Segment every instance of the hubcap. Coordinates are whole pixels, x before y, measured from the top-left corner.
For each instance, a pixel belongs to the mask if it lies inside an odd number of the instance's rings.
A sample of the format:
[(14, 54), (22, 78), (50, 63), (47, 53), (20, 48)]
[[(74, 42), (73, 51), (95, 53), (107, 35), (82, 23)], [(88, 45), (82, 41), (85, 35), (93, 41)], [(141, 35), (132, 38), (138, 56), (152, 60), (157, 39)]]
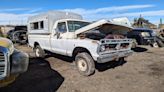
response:
[(155, 42), (153, 45), (153, 47), (158, 48), (159, 47), (157, 43)]
[(78, 61), (78, 67), (80, 71), (86, 71), (87, 69), (87, 62), (86, 64), (85, 60), (81, 59)]
[(39, 57), (40, 56), (38, 47), (36, 50), (36, 56)]

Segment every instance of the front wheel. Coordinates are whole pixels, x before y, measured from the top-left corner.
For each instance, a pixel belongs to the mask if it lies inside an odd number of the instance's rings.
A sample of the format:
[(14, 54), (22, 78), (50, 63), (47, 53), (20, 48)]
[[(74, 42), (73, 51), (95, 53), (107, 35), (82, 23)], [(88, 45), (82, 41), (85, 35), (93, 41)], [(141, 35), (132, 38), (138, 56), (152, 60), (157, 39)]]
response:
[(88, 76), (94, 73), (95, 69), (95, 63), (92, 57), (87, 53), (84, 52), (82, 53), (77, 54), (76, 58), (75, 56), (75, 62), (79, 72), (81, 72), (79, 73), (85, 76)]
[(38, 57), (44, 58), (45, 56), (45, 51), (38, 45), (34, 48), (35, 56)]
[(152, 44), (154, 46), (152, 47), (159, 48), (159, 46), (157, 42), (155, 42)]
[(119, 57), (118, 63), (119, 61), (119, 65), (123, 65), (122, 64), (125, 60), (124, 56), (123, 58), (122, 56), (120, 59)]

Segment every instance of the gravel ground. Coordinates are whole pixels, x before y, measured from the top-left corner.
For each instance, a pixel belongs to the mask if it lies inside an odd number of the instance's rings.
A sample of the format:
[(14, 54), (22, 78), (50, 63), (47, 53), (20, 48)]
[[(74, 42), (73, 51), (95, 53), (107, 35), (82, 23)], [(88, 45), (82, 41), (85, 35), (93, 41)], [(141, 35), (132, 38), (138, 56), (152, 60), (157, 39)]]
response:
[[(96, 67), (97, 69), (94, 75), (87, 77), (81, 76), (76, 69), (74, 63), (71, 62), (71, 58), (53, 54), (54, 55), (48, 56), (44, 61), (48, 61), (50, 65), (53, 70), (58, 72), (64, 79), (60, 85), (56, 86), (59, 88), (54, 88), (59, 92), (164, 92), (164, 48), (152, 48), (148, 46), (141, 46), (136, 49), (132, 56), (128, 57), (125, 61), (120, 64), (116, 62), (111, 62), (103, 64), (97, 64)], [(20, 49), (24, 51), (29, 53), (33, 50), (30, 49), (25, 46), (16, 46), (17, 49)], [(39, 59), (35, 60), (35, 58), (33, 62), (37, 61), (37, 62), (42, 60), (44, 59)], [(54, 77), (54, 79), (58, 80), (59, 78)], [(32, 77), (27, 75), (26, 77)], [(44, 92), (49, 92), (49, 90), (48, 90)], [(19, 81), (21, 80), (15, 80), (17, 81), (15, 82)], [(16, 84), (19, 85), (19, 83)], [(36, 70), (37, 72), (37, 67)], [(47, 83), (49, 82), (44, 82)], [(33, 91), (28, 91), (31, 92)]]

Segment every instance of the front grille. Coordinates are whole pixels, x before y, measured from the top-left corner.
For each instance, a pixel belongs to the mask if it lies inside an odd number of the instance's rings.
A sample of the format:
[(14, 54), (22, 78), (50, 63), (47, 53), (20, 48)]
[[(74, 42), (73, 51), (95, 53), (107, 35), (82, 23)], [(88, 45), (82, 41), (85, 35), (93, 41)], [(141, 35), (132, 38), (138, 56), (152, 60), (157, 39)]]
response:
[(129, 47), (130, 43), (122, 43), (121, 42), (120, 49), (127, 49)]
[(5, 57), (3, 53), (1, 51), (0, 54), (0, 76), (3, 76), (5, 72)]
[[(131, 45), (132, 41), (131, 39), (101, 39), (100, 43), (100, 55), (102, 53), (106, 53), (120, 51), (127, 50), (131, 49)], [(104, 46), (103, 48), (104, 48), (102, 52), (101, 48), (102, 49), (101, 47)]]

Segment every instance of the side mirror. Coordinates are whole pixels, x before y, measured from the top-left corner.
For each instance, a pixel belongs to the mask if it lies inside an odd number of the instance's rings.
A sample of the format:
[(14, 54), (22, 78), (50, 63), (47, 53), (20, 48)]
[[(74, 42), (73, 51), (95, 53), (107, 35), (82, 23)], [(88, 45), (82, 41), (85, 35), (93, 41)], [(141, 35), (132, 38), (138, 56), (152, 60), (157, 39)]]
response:
[(60, 33), (58, 32), (56, 32), (57, 39), (59, 39), (60, 35)]

